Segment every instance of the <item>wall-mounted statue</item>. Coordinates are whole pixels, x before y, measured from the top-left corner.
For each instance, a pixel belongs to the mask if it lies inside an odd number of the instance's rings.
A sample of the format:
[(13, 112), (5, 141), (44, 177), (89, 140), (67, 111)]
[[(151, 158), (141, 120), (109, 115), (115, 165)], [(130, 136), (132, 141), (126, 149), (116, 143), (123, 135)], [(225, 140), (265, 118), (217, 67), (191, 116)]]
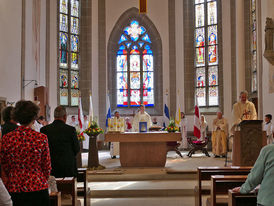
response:
[(267, 17), (266, 19), (265, 34), (265, 49), (264, 56), (273, 66), (274, 64), (274, 47), (273, 43), (274, 35), (274, 23), (272, 19)]

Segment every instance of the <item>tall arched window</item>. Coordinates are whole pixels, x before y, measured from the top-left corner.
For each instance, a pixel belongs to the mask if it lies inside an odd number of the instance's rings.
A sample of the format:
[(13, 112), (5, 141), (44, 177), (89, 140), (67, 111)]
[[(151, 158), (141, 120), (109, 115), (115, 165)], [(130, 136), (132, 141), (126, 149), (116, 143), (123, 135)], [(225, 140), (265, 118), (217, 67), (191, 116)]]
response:
[(194, 67), (196, 72), (195, 77), (195, 93), (197, 97), (198, 105), (202, 107), (219, 106), (219, 65), (218, 44), (219, 42), (218, 37), (218, 25), (217, 0), (195, 0), (194, 6), (195, 18), (195, 30), (194, 34), (195, 54)]
[(58, 15), (59, 21), (58, 44), (59, 53), (58, 58), (58, 64), (59, 70), (58, 74), (59, 82), (59, 104), (66, 106), (77, 106), (79, 97), (79, 30), (80, 3), (79, 0), (59, 0), (59, 17)]
[(152, 107), (154, 106), (154, 63), (153, 58), (152, 43), (150, 38), (147, 32), (145, 27), (141, 26), (137, 20), (132, 20), (129, 25), (124, 28), (119, 40), (118, 45), (118, 49), (116, 59), (116, 75), (117, 81), (116, 87), (117, 107), (134, 107), (138, 106), (142, 103), (147, 106)]
[(250, 5), (251, 23), (250, 27), (251, 25), (251, 75), (252, 79), (251, 84), (251, 92), (256, 92), (257, 90), (257, 31), (256, 26), (257, 28), (256, 8), (256, 0), (250, 0)]

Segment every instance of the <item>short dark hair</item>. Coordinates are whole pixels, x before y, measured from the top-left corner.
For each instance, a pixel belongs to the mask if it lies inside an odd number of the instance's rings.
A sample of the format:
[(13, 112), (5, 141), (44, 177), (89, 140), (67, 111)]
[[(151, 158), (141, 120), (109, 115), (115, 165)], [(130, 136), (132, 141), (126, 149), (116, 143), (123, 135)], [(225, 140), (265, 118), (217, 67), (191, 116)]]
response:
[(270, 114), (266, 114), (265, 117), (270, 118), (268, 119), (272, 120), (272, 115)]
[(5, 108), (4, 108), (2, 112), (3, 120), (5, 123), (8, 122), (10, 122), (12, 118), (12, 114), (14, 107), (10, 106), (9, 106)]
[(61, 106), (57, 106), (54, 111), (54, 118), (62, 118), (66, 115), (66, 111), (65, 107)]
[(31, 101), (29, 101), (21, 100), (17, 102), (14, 109), (14, 119), (22, 125), (26, 125), (30, 124), (33, 120), (37, 119), (40, 108), (34, 103)]

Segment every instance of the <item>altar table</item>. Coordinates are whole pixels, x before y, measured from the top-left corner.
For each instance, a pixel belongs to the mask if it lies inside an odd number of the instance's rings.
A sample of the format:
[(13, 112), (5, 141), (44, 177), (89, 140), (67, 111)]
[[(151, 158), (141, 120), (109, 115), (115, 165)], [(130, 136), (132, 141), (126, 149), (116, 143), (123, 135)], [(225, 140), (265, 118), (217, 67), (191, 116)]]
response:
[(177, 132), (176, 133), (158, 132), (136, 133), (134, 132), (127, 132), (123, 133), (109, 133), (105, 134), (105, 142), (120, 142), (120, 162), (122, 167), (164, 167), (166, 162), (167, 146), (167, 142), (178, 141), (182, 141), (181, 133)]

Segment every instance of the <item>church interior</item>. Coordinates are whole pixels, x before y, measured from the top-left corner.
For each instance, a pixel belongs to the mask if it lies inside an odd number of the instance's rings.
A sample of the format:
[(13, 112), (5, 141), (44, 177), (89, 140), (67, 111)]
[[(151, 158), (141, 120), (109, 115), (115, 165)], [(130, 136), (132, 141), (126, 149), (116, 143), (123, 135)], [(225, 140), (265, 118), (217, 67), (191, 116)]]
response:
[[(170, 205), (174, 206), (219, 205), (225, 198), (223, 205), (229, 205), (227, 191), (216, 199), (216, 191), (212, 189), (212, 176), (201, 183), (203, 169), (196, 168), (222, 168), (229, 166), (237, 174), (246, 175), (247, 166), (253, 166), (264, 143), (262, 127), (266, 114), (274, 115), (273, 105), (274, 101), (274, 0), (77, 0), (0, 0), (0, 37), (3, 41), (0, 48), (0, 111), (7, 106), (15, 106), (16, 102), (23, 99), (39, 103), (40, 113), (48, 123), (54, 122), (54, 109), (60, 105), (66, 107), (67, 123), (75, 116), (78, 123), (80, 103), (82, 114), (90, 117), (92, 99), (93, 120), (105, 131), (97, 137), (98, 156), (99, 162), (106, 168), (102, 170), (83, 170), (76, 186), (76, 191), (68, 192), (73, 197), (66, 198), (59, 196), (51, 197), (55, 205), (92, 205), (96, 206), (121, 205)], [(157, 154), (150, 150), (151, 146), (135, 144), (134, 151), (126, 140), (120, 142), (120, 153), (129, 152), (134, 160), (140, 159), (150, 163), (157, 159), (164, 158), (164, 164), (160, 166), (145, 164), (145, 166), (131, 164), (128, 156), (111, 155), (109, 145), (120, 137), (125, 139), (123, 135), (110, 131), (106, 118), (114, 116), (116, 111), (126, 120), (132, 124), (141, 104), (145, 106), (145, 110), (151, 117), (153, 124), (162, 127), (166, 122), (167, 114), (164, 106), (168, 107), (168, 118), (176, 122), (183, 112), (186, 119), (184, 133), (186, 148), (179, 148), (180, 157), (175, 150), (165, 150), (164, 157), (160, 154), (161, 147), (151, 143)], [(239, 139), (231, 129), (234, 123), (233, 105), (239, 101), (243, 91), (247, 91), (247, 98), (255, 107), (259, 123), (242, 124)], [(227, 121), (227, 142), (228, 152), (222, 158), (214, 158), (213, 144), (212, 135), (215, 130), (213, 122), (219, 112)], [(192, 157), (188, 156), (191, 147), (200, 146), (187, 137), (195, 137), (196, 115), (196, 106), (207, 124), (205, 149), (194, 151)], [(248, 158), (248, 149), (236, 146), (246, 139), (240, 137), (247, 135), (259, 137), (245, 147), (259, 151)], [(88, 148), (84, 148), (80, 156), (81, 167), (86, 168), (89, 164)], [(176, 137), (182, 133), (170, 132), (170, 141), (180, 142)], [(88, 197), (77, 195), (77, 187), (86, 188), (83, 193)], [(216, 176), (226, 174), (226, 170), (212, 174)], [(146, 157), (141, 150), (145, 149), (152, 156)], [(167, 140), (158, 139), (165, 148)], [(238, 156), (231, 151), (241, 150)], [(256, 126), (261, 131), (253, 130)], [(209, 158), (204, 152), (209, 151)], [(236, 167), (244, 170), (236, 171)], [(246, 114), (251, 114), (249, 109)]]

